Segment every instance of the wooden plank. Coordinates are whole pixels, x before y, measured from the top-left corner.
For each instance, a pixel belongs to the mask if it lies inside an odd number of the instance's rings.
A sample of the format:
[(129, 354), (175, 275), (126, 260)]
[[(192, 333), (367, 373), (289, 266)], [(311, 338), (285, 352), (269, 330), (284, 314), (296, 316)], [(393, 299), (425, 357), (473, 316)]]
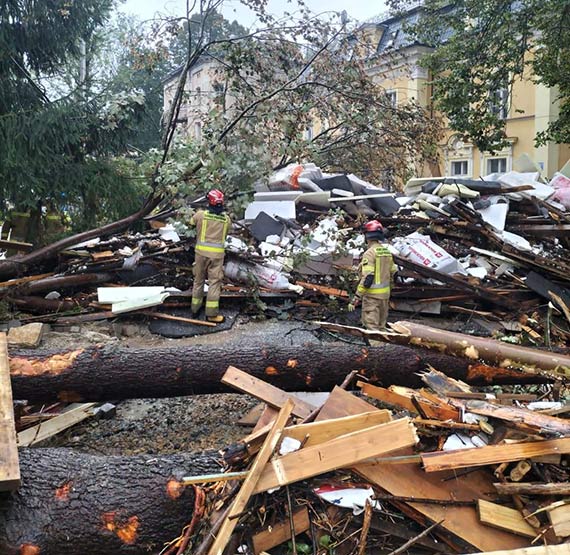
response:
[(279, 409), (290, 399), (294, 402), (294, 407), (292, 414), (301, 418), (306, 418), (317, 408), (287, 393), (276, 387), (250, 375), (230, 365), (221, 380), (225, 384), (259, 399), (264, 402), (273, 407)]
[(18, 488), (20, 484), (20, 473), (17, 447), (12, 393), (10, 375), (6, 333), (0, 333), (0, 491), (14, 490)]
[(287, 427), (284, 432), (284, 437), (290, 437), (302, 442), (305, 447), (319, 444), (347, 434), (389, 422), (392, 420), (390, 411), (386, 410), (373, 409), (372, 411), (356, 415), (349, 416), (326, 420), (319, 420), (316, 422)]
[(377, 409), (376, 407), (359, 398), (339, 387), (335, 386), (329, 397), (321, 409), (315, 421), (328, 420), (345, 416), (357, 413), (369, 412)]
[(265, 404), (265, 407), (258, 421), (253, 428), (252, 433), (253, 434), (265, 428), (267, 434), (271, 428), (272, 424), (276, 418), (279, 411), (276, 409)]
[[(374, 409), (370, 412), (364, 413), (356, 415), (327, 420), (320, 420), (316, 422), (287, 427), (284, 432), (284, 436), (292, 437), (303, 443), (304, 448), (305, 447), (325, 442), (345, 434), (391, 421), (391, 415), (389, 411)], [(256, 453), (264, 437), (268, 431), (267, 425), (263, 430), (251, 434), (243, 440), (247, 445), (249, 454)]]
[[(482, 496), (482, 492), (492, 492), (492, 484), (491, 477), (488, 473), (481, 471), (472, 472), (459, 478), (452, 472), (433, 474), (426, 474), (420, 467), (412, 454), (412, 450), (408, 448), (396, 453), (402, 457), (395, 471), (392, 460), (361, 463), (355, 466), (354, 470), (366, 479), (384, 491), (395, 496), (407, 497), (411, 496), (443, 500), (450, 499), (469, 501)], [(439, 526), (480, 550), (503, 549), (513, 549), (527, 545), (526, 540), (518, 536), (501, 531), (490, 534), (488, 528), (481, 524), (474, 507), (464, 506), (407, 503), (398, 505), (415, 519), (423, 523), (445, 521)], [(359, 410), (355, 408), (352, 414), (356, 414)], [(352, 413), (347, 407), (347, 415)]]
[(427, 453), (421, 455), (423, 465), (426, 472), (432, 472), (492, 464), (499, 464), (505, 462), (512, 462), (544, 455), (555, 454), (570, 454), (570, 437), (560, 439), (500, 445), (491, 445), (483, 447), (449, 451), (442, 451)]
[(414, 427), (409, 418), (404, 418), (344, 435), (327, 442), (304, 448), (298, 451), (277, 458), (267, 465), (256, 486), (255, 493), (259, 493), (278, 486), (283, 486), (337, 469), (350, 467), (364, 460), (374, 458), (401, 448), (415, 445), (418, 440)]
[(502, 482), (493, 484), (499, 495), (533, 495), (556, 496), (570, 496), (570, 482), (550, 483), (538, 483), (524, 482), (517, 483)]
[(17, 434), (18, 443), (19, 447), (28, 447), (54, 436), (88, 418), (93, 416), (93, 408), (98, 403), (77, 403), (69, 405), (65, 412), (58, 415), (47, 421), (27, 429)]
[(407, 410), (413, 414), (417, 414), (418, 411), (410, 397), (403, 396), (383, 387), (375, 386), (366, 382), (358, 381), (357, 385), (361, 390), (362, 393), (368, 396), (381, 401), (391, 406), (392, 406)]
[(247, 427), (254, 427), (258, 422), (265, 408), (265, 403), (258, 403), (236, 422), (237, 425)]
[[(252, 536), (253, 546), (255, 555), (259, 555), (263, 552), (279, 545), (290, 539), (291, 539), (291, 529), (289, 519), (288, 519), (267, 527), (256, 533)], [(300, 534), (310, 529), (310, 521), (308, 509), (304, 507), (293, 513), (293, 524), (296, 535)]]
[(477, 505), (480, 521), (488, 526), (513, 533), (524, 537), (535, 538), (539, 532), (530, 526), (523, 516), (518, 510), (503, 506), (480, 499)]
[[(548, 511), (548, 515), (553, 527), (554, 533), (559, 537), (565, 538), (570, 536), (570, 505), (562, 505)], [(569, 547), (569, 553), (570, 551), (570, 545)]]
[(209, 550), (209, 555), (222, 555), (225, 548), (230, 537), (238, 523), (239, 517), (244, 511), (251, 496), (266, 465), (273, 453), (281, 437), (284, 428), (295, 406), (293, 400), (287, 400), (284, 404), (252, 466), (246, 479), (243, 483), (232, 504)]
[(568, 555), (570, 552), (570, 547), (566, 544), (559, 545), (545, 545), (530, 547), (525, 547), (517, 549), (513, 549), (494, 551), (489, 551), (479, 554), (482, 555)]

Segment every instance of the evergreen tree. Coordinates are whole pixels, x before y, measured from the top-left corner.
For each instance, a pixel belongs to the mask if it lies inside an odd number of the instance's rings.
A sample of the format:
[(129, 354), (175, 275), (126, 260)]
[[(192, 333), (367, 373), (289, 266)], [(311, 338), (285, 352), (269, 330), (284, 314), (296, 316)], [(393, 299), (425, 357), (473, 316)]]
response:
[(122, 177), (111, 157), (125, 149), (125, 138), (132, 124), (145, 108), (143, 95), (122, 94), (118, 96), (86, 94), (86, 82), (79, 82), (62, 96), (50, 80), (61, 77), (63, 69), (77, 65), (85, 54), (83, 48), (109, 18), (114, 0), (45, 0), (38, 2), (7, 0), (0, 5), (0, 213), (11, 210), (30, 211), (32, 224), (27, 239), (40, 243), (41, 216), (50, 210), (67, 211), (75, 228), (95, 225), (99, 218), (111, 220), (131, 211), (140, 201), (135, 182)]

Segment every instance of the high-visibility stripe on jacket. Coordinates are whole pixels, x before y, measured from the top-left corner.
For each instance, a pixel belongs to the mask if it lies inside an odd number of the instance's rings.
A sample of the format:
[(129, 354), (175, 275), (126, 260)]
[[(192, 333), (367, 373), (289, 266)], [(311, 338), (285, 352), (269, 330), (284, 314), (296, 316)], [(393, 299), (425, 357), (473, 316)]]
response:
[[(360, 268), (360, 275), (361, 279), (357, 288), (357, 294), (361, 296), (365, 295), (381, 299), (389, 299), (390, 295), (392, 275), (397, 269), (393, 261), (392, 255), (386, 246), (375, 242), (370, 247), (364, 254), (362, 260)], [(373, 275), (373, 284), (369, 287), (365, 287), (364, 282), (369, 275)]]
[(223, 258), (225, 250), (224, 249), (225, 241), (229, 230), (230, 220), (228, 214), (215, 214), (211, 212), (200, 210), (192, 217), (190, 224), (196, 226), (196, 252), (208, 258)]

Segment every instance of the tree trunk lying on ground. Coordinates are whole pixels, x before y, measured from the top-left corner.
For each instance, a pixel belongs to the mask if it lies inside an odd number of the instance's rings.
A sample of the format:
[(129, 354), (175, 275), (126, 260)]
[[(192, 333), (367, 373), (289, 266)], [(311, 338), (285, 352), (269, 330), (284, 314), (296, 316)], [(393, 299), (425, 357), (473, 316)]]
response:
[(193, 487), (185, 488), (178, 481), (182, 476), (220, 471), (215, 459), (209, 455), (123, 456), (101, 457), (79, 453), (68, 449), (20, 449), (22, 485), (18, 493), (0, 493), (0, 554), (5, 555), (105, 555), (118, 552), (132, 555), (158, 553), (165, 543), (177, 537), (191, 520), (194, 504)]
[(289, 346), (282, 344), (253, 345), (242, 343), (238, 345), (219, 346), (205, 345), (181, 345), (159, 348), (131, 348), (115, 344), (83, 348), (52, 354), (35, 351), (10, 352), (10, 365), (14, 398), (40, 402), (58, 399), (64, 401), (94, 401), (131, 398), (164, 397), (223, 392), (230, 391), (219, 381), (228, 367), (232, 365), (287, 391), (329, 391), (336, 385), (340, 384), (348, 373), (355, 370), (375, 384), (419, 387), (423, 384), (417, 374), (430, 365), (450, 376), (471, 383), (543, 383), (548, 380), (540, 376), (486, 366), (476, 362), (422, 349), (386, 344), (368, 348), (345, 343), (329, 343)]

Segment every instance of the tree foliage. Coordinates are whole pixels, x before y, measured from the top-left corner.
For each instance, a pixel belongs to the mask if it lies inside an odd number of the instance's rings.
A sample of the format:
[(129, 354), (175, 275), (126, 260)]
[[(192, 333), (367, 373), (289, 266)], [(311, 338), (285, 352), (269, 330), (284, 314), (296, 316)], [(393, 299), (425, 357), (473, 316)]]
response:
[[(393, 107), (382, 87), (375, 83), (366, 70), (366, 60), (359, 57), (353, 41), (353, 30), (336, 14), (329, 19), (317, 18), (302, 6), (284, 21), (267, 14), (262, 3), (257, 8), (263, 25), (244, 33), (221, 37), (200, 38), (188, 41), (186, 70), (181, 73), (182, 81), (170, 115), (173, 122), (177, 120), (177, 111), (193, 93), (183, 88), (189, 70), (205, 58), (216, 64), (214, 88), (207, 93), (217, 97), (202, 121), (203, 139), (188, 155), (170, 164), (166, 159), (159, 173), (158, 184), (167, 195), (200, 191), (214, 184), (228, 191), (250, 189), (255, 180), (269, 175), (272, 169), (293, 162), (313, 161), (325, 170), (355, 172), (383, 184), (387, 176), (405, 178), (416, 163), (420, 164), (433, 157), (441, 129), (437, 122), (414, 103)], [(202, 28), (208, 23), (208, 11), (218, 6), (219, 2), (203, 0), (200, 5), (200, 19)], [(174, 149), (185, 148), (183, 136), (179, 133)]]
[[(94, 225), (102, 213), (109, 221), (130, 212), (140, 203), (139, 184), (120, 175), (113, 158), (125, 150), (125, 139), (133, 124), (144, 110), (144, 94), (124, 90), (116, 95), (86, 87), (86, 83), (69, 80), (67, 90), (62, 75), (77, 65), (82, 53), (82, 44), (88, 44), (109, 16), (113, 0), (51, 0), (43, 2), (25, 2), (21, 0), (9, 0), (0, 6), (0, 213), (13, 209), (30, 212), (34, 221), (50, 210), (67, 212), (74, 226), (80, 228)], [(28, 239), (37, 242), (40, 226), (31, 227)]]
[[(536, 137), (537, 144), (542, 144), (550, 140), (561, 143), (570, 143), (570, 4), (564, 0), (425, 0), (419, 10), (419, 17), (406, 29), (418, 43), (436, 48), (423, 62), (434, 72), (433, 88), (436, 105), (449, 119), (451, 127), (482, 150), (492, 151), (505, 146), (505, 122), (498, 109), (491, 109), (496, 103), (495, 92), (506, 86), (509, 90), (517, 80), (527, 79), (558, 89), (561, 115)], [(409, 0), (390, 0), (392, 7), (403, 13), (417, 3)]]

